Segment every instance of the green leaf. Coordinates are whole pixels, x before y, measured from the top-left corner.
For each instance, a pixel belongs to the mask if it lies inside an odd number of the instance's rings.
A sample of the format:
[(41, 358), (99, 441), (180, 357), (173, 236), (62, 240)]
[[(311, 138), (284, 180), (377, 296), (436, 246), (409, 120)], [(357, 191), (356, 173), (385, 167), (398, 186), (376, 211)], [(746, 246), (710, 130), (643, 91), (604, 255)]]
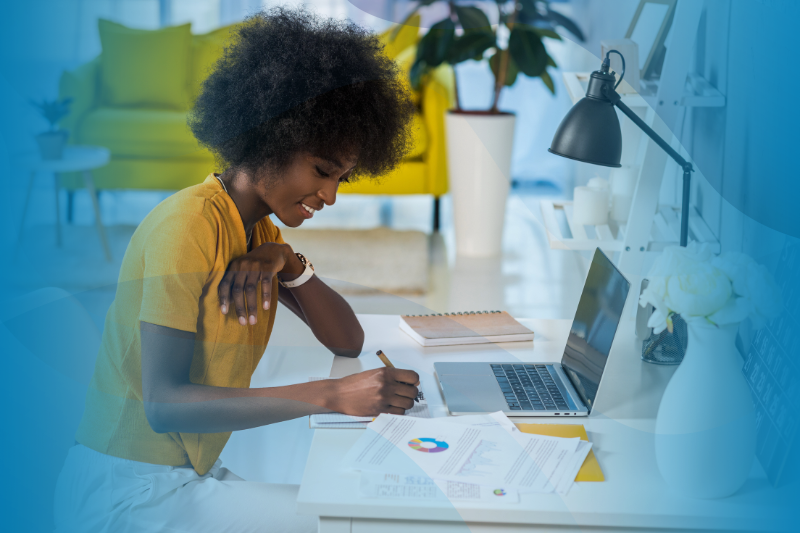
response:
[(432, 26), (428, 32), (423, 36), (419, 43), (418, 48), (417, 60), (423, 60), (429, 67), (435, 67), (441, 64), (447, 57), (449, 50), (453, 43), (455, 36), (455, 24), (451, 19), (447, 18)]
[(552, 57), (548, 54), (547, 61), (547, 65), (554, 68), (558, 68), (557, 64), (556, 63)]
[[(506, 75), (505, 86), (510, 86), (514, 84), (520, 71), (513, 58), (509, 56), (509, 61)], [(498, 76), (500, 63), (501, 53), (508, 54), (507, 50), (495, 53), (490, 59), (489, 63), (496, 80)]]
[(419, 91), (421, 87), (421, 83), (422, 77), (426, 69), (425, 61), (417, 60), (412, 66), (409, 73), (410, 82), (412, 87), (415, 91)]
[(488, 18), (482, 10), (476, 7), (468, 6), (461, 6), (455, 5), (455, 10), (460, 24), (465, 31), (478, 30), (492, 32), (490, 22)]
[(509, 49), (511, 56), (515, 61), (521, 72), (528, 76), (533, 77), (539, 76), (546, 69), (548, 55), (539, 35), (535, 32), (523, 26), (515, 26), (510, 35), (509, 42)]
[(555, 95), (555, 87), (554, 82), (547, 71), (545, 69), (540, 75), (541, 78), (544, 83), (553, 95), (554, 93)]
[(556, 11), (550, 10), (548, 5), (546, 16), (549, 21), (555, 26), (561, 26), (574, 35), (579, 41), (583, 42), (585, 38), (579, 26), (573, 21), (567, 17)]
[(486, 50), (496, 45), (495, 37), (493, 33), (478, 31), (468, 31), (456, 39), (448, 54), (447, 59), (448, 63), (453, 65), (477, 57), (481, 57)]
[(561, 41), (562, 37), (558, 33), (553, 30), (544, 28), (539, 28), (535, 27), (531, 28), (538, 33), (542, 37), (546, 37)]

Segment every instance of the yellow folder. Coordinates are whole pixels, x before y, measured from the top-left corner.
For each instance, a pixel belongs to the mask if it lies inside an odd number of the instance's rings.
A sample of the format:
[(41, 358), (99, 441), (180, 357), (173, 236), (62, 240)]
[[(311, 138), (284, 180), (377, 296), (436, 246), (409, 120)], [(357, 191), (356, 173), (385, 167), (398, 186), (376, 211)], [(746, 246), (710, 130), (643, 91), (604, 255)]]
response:
[[(578, 437), (585, 441), (589, 440), (587, 434), (583, 425), (547, 424), (516, 424), (520, 431), (527, 433), (534, 434), (567, 438), (573, 438)], [(593, 450), (591, 449), (574, 481), (605, 481), (604, 475), (597, 460)]]

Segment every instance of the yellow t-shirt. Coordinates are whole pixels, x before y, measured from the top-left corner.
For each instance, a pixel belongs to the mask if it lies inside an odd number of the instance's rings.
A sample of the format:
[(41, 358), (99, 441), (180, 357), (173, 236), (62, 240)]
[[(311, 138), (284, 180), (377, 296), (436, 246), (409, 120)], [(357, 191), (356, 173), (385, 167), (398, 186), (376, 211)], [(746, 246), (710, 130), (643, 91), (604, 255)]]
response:
[[(230, 436), (230, 432), (209, 434), (155, 433), (147, 422), (142, 401), (140, 321), (197, 333), (190, 373), (190, 382), (214, 386), (248, 388), (253, 373), (267, 345), (273, 325), (278, 293), (277, 279), (273, 283), (270, 312), (264, 311), (259, 301), (259, 319), (256, 325), (241, 326), (235, 313), (220, 314), (217, 286), (230, 262), (246, 253), (246, 234), (235, 204), (212, 173), (202, 183), (180, 191), (159, 204), (137, 228), (128, 246), (122, 263), (115, 298), (107, 314), (101, 346), (88, 392), (84, 414), (76, 435), (78, 442), (101, 453), (142, 462), (175, 466), (192, 466), (201, 476), (212, 467)], [(279, 230), (267, 216), (255, 225), (252, 235), (253, 247), (269, 242), (284, 243)]]

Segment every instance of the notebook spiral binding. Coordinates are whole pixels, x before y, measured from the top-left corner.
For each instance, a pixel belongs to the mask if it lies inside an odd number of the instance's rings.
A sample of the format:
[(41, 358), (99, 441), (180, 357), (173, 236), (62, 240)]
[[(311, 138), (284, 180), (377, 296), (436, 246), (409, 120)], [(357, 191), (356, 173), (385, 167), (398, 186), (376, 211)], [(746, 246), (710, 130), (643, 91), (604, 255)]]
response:
[(440, 313), (436, 313), (420, 315), (402, 315), (408, 317), (421, 317), (444, 316), (459, 316), (483, 314), (489, 314), (502, 313), (502, 311), (496, 310), (494, 311), (470, 311), (466, 312)]

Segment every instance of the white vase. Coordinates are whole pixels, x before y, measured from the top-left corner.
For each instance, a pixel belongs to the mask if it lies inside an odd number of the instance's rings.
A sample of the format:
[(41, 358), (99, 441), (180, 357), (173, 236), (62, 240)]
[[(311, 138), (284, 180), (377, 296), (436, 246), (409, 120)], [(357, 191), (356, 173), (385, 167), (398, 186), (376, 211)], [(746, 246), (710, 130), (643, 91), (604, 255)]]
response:
[(688, 328), (688, 345), (684, 359), (670, 381), (663, 395), (656, 420), (655, 449), (658, 467), (662, 476), (671, 488), (684, 496), (707, 499), (726, 497), (736, 492), (744, 483), (752, 467), (756, 445), (756, 422), (754, 406), (750, 390), (742, 370), (743, 360), (735, 346), (735, 339), (738, 325), (716, 327), (704, 318), (690, 318), (686, 321)]
[(450, 112), (446, 117), (449, 176), (449, 185), (453, 203), (457, 255), (472, 257), (487, 257), (499, 255), (501, 251), (506, 201), (510, 186), (510, 168), (514, 134), (515, 116), (511, 114), (465, 113)]

